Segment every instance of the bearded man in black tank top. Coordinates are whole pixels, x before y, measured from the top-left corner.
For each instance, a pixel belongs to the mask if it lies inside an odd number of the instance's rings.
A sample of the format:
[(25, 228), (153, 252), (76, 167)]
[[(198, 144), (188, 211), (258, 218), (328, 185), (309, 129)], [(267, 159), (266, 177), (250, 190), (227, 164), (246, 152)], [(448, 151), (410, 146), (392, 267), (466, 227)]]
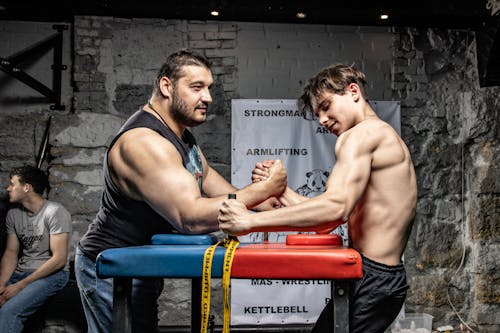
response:
[[(281, 204), (274, 198), (280, 196), (286, 188), (286, 172), (279, 161), (275, 162), (266, 181), (252, 184), (238, 191), (210, 166), (188, 127), (198, 126), (207, 120), (208, 107), (212, 102), (210, 91), (213, 80), (209, 62), (201, 55), (185, 50), (170, 54), (154, 81), (152, 96), (148, 103), (129, 118), (112, 141), (104, 160), (104, 176), (105, 186), (100, 208), (95, 219), (79, 243), (75, 261), (76, 276), (90, 332), (110, 332), (112, 323), (112, 290), (111, 279), (98, 279), (95, 270), (95, 260), (98, 254), (105, 249), (149, 244), (152, 235), (159, 233), (203, 234), (219, 230), (217, 218), (219, 206), (229, 193), (237, 193), (238, 198), (250, 209), (271, 209)], [(133, 332), (157, 332), (157, 301), (162, 289), (162, 279), (134, 279), (132, 295), (132, 318)]]

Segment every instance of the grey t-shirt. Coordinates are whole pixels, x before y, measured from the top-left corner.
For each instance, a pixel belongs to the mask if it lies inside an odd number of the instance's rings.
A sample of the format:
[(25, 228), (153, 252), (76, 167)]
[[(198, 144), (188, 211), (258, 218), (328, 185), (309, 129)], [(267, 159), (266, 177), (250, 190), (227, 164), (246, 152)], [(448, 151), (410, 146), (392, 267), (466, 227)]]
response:
[[(19, 258), (16, 270), (23, 272), (31, 272), (37, 269), (52, 256), (50, 249), (49, 234), (69, 233), (69, 239), (71, 239), (72, 228), (71, 223), (71, 216), (67, 210), (59, 203), (46, 200), (41, 209), (33, 216), (29, 216), (25, 210), (18, 208), (9, 210), (6, 220), (6, 224), (7, 234), (16, 234), (20, 244), (21, 257)], [(64, 269), (68, 271), (68, 261)]]

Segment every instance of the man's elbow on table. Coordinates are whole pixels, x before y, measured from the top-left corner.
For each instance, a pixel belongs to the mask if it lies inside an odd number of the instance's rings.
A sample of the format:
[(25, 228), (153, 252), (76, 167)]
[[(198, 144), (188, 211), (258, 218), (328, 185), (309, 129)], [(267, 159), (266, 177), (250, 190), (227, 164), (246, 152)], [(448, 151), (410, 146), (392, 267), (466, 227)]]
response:
[(198, 219), (186, 218), (178, 223), (178, 227), (176, 229), (179, 233), (192, 235), (199, 234), (204, 234), (212, 232), (219, 230), (218, 221), (211, 222)]

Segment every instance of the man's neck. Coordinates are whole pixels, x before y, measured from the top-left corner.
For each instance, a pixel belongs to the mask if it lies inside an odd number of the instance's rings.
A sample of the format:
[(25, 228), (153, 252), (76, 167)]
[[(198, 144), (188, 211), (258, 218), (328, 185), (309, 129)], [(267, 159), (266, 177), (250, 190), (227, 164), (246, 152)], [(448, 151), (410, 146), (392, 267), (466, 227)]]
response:
[(362, 120), (372, 119), (374, 118), (378, 118), (377, 114), (375, 112), (371, 106), (367, 103), (366, 103), (363, 109), (363, 118)]
[(364, 102), (364, 104), (360, 106), (360, 108), (355, 111), (355, 113), (352, 126), (355, 126), (365, 121), (366, 120), (379, 118), (371, 107), (367, 102)]
[(22, 205), (27, 212), (29, 216), (32, 216), (37, 214), (42, 207), (45, 201), (45, 200), (41, 195), (34, 193), (28, 198), (22, 202)]
[(149, 102), (144, 109), (152, 114), (162, 122), (162, 124), (171, 129), (178, 137), (182, 139), (183, 134), (186, 127), (180, 124), (174, 120), (171, 116), (169, 110), (168, 112), (168, 107), (165, 102), (157, 98), (152, 97)]

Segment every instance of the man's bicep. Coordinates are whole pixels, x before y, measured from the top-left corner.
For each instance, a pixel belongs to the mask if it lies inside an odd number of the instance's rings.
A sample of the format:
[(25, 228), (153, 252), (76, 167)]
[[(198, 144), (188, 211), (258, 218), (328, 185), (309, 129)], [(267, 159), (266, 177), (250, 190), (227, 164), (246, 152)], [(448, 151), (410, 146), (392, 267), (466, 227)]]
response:
[(156, 211), (165, 218), (179, 227), (181, 227), (182, 219), (186, 212), (196, 206), (195, 202), (201, 195), (198, 185), (193, 175), (181, 165), (173, 165), (160, 169), (156, 172), (152, 173), (148, 182), (150, 186), (143, 186), (141, 193), (145, 201)]
[(162, 170), (171, 163), (183, 165), (180, 155), (173, 145), (158, 134), (148, 129), (139, 128), (128, 131), (122, 135), (108, 153), (108, 164), (113, 182), (117, 185), (124, 194), (135, 200), (144, 200), (143, 195), (150, 187), (155, 185), (154, 178), (159, 170)]
[(69, 237), (69, 233), (63, 232), (64, 233), (51, 234), (49, 239), (50, 249), (52, 254), (52, 258), (55, 258), (62, 266), (67, 261), (68, 257), (68, 249)]
[(57, 253), (61, 253), (66, 254), (69, 240), (69, 234), (68, 232), (64, 232), (62, 233), (54, 234), (50, 234), (50, 247), (51, 251), (53, 254)]
[(341, 195), (348, 211), (351, 211), (358, 200), (364, 192), (368, 183), (371, 171), (371, 154), (358, 146), (354, 145), (355, 146), (345, 146), (337, 152), (337, 159), (327, 184), (328, 190), (334, 193), (341, 193)]
[[(184, 167), (182, 157), (173, 144), (156, 134), (145, 131), (137, 131), (124, 138), (124, 142), (118, 142), (120, 150), (112, 161), (112, 166), (116, 173), (116, 177), (121, 183), (121, 188), (134, 199), (144, 201), (149, 205), (159, 214), (174, 225), (178, 230), (182, 230), (182, 217), (196, 206), (195, 201), (202, 196), (195, 177)], [(138, 133), (143, 135), (134, 135)]]

